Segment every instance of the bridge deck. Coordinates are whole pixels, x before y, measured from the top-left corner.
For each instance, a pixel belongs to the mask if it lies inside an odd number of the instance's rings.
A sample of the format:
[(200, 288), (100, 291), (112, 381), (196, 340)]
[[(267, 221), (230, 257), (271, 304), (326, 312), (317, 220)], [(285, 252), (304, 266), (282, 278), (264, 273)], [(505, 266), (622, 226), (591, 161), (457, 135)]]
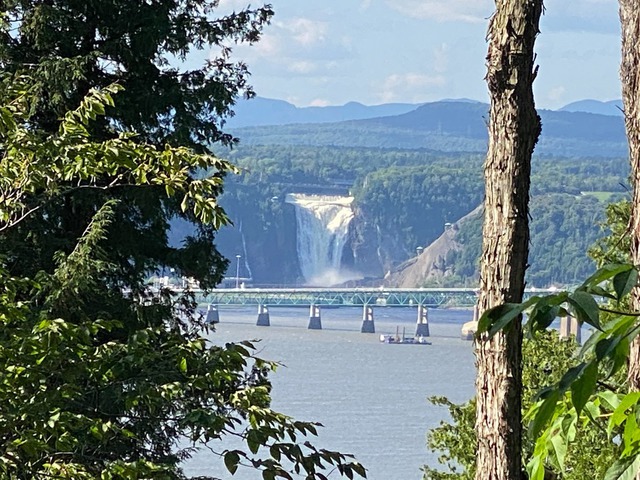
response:
[[(471, 307), (477, 303), (477, 290), (469, 288), (413, 288), (409, 289), (389, 288), (272, 288), (265, 289), (253, 288), (245, 289), (216, 289), (206, 293), (200, 291), (196, 292), (196, 297), (200, 303), (205, 303), (223, 305), (263, 305), (298, 306), (321, 305), (346, 306), (381, 305), (392, 306), (400, 306), (421, 305), (434, 307), (443, 306), (450, 306)], [(526, 289), (525, 298), (535, 294), (551, 294), (554, 290)]]
[(206, 294), (200, 292), (198, 298), (200, 302), (222, 305), (273, 305), (290, 306), (319, 305), (350, 306), (376, 305), (399, 306), (417, 305), (436, 306), (450, 305), (454, 306), (470, 306), (475, 304), (477, 296), (475, 289), (462, 288), (432, 289), (423, 288), (411, 289), (401, 289), (331, 288), (260, 289), (255, 288), (247, 289), (219, 289), (213, 290)]

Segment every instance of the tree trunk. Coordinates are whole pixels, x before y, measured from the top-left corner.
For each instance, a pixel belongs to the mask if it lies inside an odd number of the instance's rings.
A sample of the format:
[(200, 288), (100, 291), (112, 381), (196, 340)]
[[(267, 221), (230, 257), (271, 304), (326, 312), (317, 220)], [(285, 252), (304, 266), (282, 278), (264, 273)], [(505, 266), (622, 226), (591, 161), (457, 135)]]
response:
[[(541, 129), (540, 120), (535, 109), (532, 87), (535, 76), (534, 67), (534, 48), (542, 7), (542, 0), (496, 0), (496, 11), (491, 19), (488, 32), (487, 79), (491, 100), (489, 131), (489, 147), (485, 165), (485, 213), (483, 229), (483, 249), (481, 263), (480, 313), (506, 302), (521, 302), (523, 293), (529, 241), (528, 211), (531, 157)], [(522, 477), (521, 442), (521, 350), (522, 331), (520, 322), (516, 320), (510, 328), (489, 340), (484, 335), (476, 341), (476, 362), (478, 371), (476, 384), (477, 406), (476, 428), (478, 444), (476, 480), (516, 480)]]
[[(630, 226), (631, 236), (631, 260), (634, 265), (640, 265), (640, 103), (640, 43), (640, 8), (635, 0), (619, 0), (619, 7), (622, 37), (621, 68), (622, 97), (624, 107), (626, 130), (629, 146), (629, 156), (631, 167), (631, 179), (633, 187), (633, 198), (631, 206)], [(631, 390), (640, 391), (640, 338), (636, 337), (631, 346), (629, 357), (628, 382)], [(640, 312), (640, 288), (635, 288), (631, 295), (631, 307), (633, 311)]]

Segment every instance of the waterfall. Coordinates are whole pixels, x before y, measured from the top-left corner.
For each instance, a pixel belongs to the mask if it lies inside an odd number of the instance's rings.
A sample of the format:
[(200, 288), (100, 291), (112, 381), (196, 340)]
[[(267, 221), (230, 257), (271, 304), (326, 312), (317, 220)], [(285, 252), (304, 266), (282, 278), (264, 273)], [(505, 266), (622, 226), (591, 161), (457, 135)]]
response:
[(253, 275), (250, 266), (249, 261), (249, 257), (247, 248), (246, 241), (242, 226), (242, 221), (240, 221), (239, 226), (239, 230), (241, 237), (241, 241), (243, 250), (244, 258), (243, 256), (244, 262), (244, 266), (247, 272), (247, 277), (251, 280), (253, 279)]
[(359, 277), (341, 270), (341, 261), (343, 252), (347, 239), (349, 225), (354, 216), (351, 206), (354, 197), (295, 194), (288, 194), (285, 201), (295, 206), (297, 226), (297, 253), (300, 267), (306, 283), (318, 286), (329, 286)]

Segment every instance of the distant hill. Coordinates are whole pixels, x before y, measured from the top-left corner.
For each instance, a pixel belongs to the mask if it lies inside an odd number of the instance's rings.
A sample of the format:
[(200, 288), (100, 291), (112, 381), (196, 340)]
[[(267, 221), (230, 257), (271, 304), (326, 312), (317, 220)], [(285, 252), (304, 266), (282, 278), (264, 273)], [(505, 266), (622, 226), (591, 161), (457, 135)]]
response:
[(252, 126), (321, 123), (327, 123), (403, 114), (419, 107), (422, 104), (395, 103), (367, 106), (357, 102), (350, 102), (341, 106), (307, 107), (298, 107), (285, 101), (258, 97), (249, 100), (243, 99), (238, 102), (234, 108), (235, 116), (228, 120), (227, 128), (238, 128)]
[(571, 103), (559, 109), (559, 111), (570, 112), (581, 112), (613, 116), (623, 116), (622, 105), (622, 101), (618, 99), (605, 102), (591, 99), (586, 99)]
[[(445, 152), (485, 152), (487, 144), (487, 133), (488, 105), (475, 102), (444, 101), (425, 104), (403, 114), (330, 123), (302, 124), (248, 127), (231, 130), (244, 144), (283, 145), (299, 145), (422, 149)], [(623, 157), (627, 155), (627, 147), (623, 117), (581, 112), (540, 110), (543, 127), (542, 136), (536, 148), (538, 154), (558, 156)]]

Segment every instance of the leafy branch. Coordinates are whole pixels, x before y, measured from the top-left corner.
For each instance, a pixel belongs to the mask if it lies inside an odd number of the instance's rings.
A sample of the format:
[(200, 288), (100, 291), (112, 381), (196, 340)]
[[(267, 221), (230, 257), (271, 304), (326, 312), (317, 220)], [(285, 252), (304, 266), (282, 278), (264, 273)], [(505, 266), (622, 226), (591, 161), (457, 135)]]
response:
[[(557, 383), (539, 392), (537, 402), (527, 414), (530, 435), (537, 440), (534, 454), (527, 467), (531, 480), (543, 480), (545, 472), (545, 463), (549, 462), (562, 470), (568, 444), (575, 440), (577, 423), (585, 421), (596, 428), (605, 430), (612, 443), (619, 442), (622, 449), (620, 456), (607, 471), (606, 480), (632, 480), (640, 469), (640, 430), (637, 419), (640, 414), (640, 393), (619, 391), (609, 387), (603, 391), (599, 386), (622, 370), (628, 361), (630, 344), (640, 332), (637, 313), (624, 311), (622, 307), (627, 296), (638, 284), (638, 268), (628, 264), (608, 264), (599, 269), (572, 292), (563, 292), (543, 297), (533, 297), (524, 303), (503, 305), (485, 312), (479, 321), (478, 332), (493, 335), (526, 313), (525, 329), (532, 336), (548, 328), (557, 317), (574, 316), (579, 323), (591, 325), (595, 329), (578, 354), (578, 364), (568, 370)], [(606, 300), (613, 302), (615, 309), (600, 304)], [(602, 317), (603, 313), (610, 314), (605, 322)]]

